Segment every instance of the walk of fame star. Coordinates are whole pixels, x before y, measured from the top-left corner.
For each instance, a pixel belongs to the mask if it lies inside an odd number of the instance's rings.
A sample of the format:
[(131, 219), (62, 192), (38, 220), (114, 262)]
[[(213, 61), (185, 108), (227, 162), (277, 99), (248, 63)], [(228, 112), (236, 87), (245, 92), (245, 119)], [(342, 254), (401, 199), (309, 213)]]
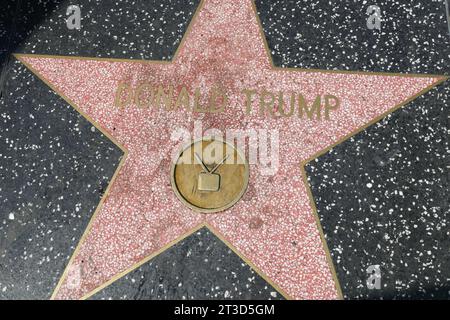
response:
[[(278, 68), (273, 65), (252, 0), (238, 1), (205, 0), (200, 5), (174, 57), (172, 62), (144, 61), (26, 55), (17, 55), (18, 59), (63, 97), (124, 151), (124, 156), (111, 182), (54, 293), (53, 298), (86, 298), (147, 261), (201, 227), (206, 226), (219, 237), (287, 298), (300, 299), (333, 299), (342, 296), (314, 208), (314, 204), (303, 168), (304, 164), (445, 80), (438, 76), (289, 69)], [(212, 214), (200, 214), (178, 200), (171, 186), (171, 154), (176, 145), (170, 138), (172, 130), (179, 127), (191, 129), (195, 120), (201, 120), (205, 128), (277, 129), (280, 133), (280, 168), (275, 176), (262, 175), (255, 164), (250, 165), (247, 191), (241, 199), (223, 212)], [(166, 85), (184, 84), (191, 93), (196, 88), (209, 89), (218, 85), (226, 91), (230, 103), (225, 112), (213, 114), (168, 112), (154, 108), (113, 108), (117, 86), (124, 82), (139, 84), (142, 80)], [(260, 91), (268, 88), (276, 92), (302, 92), (309, 102), (318, 94), (331, 94), (341, 99), (340, 109), (334, 110), (332, 121), (306, 121), (298, 117), (274, 118), (245, 113), (242, 91), (248, 87)], [(207, 181), (208, 187), (217, 182)]]

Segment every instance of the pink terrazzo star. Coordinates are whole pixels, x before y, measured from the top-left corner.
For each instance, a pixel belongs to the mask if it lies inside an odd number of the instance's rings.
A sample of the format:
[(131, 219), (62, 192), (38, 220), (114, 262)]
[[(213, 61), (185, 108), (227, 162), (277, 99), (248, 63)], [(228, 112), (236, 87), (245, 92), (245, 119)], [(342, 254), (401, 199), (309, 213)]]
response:
[[(115, 61), (23, 55), (19, 59), (74, 105), (128, 153), (70, 263), (53, 298), (81, 298), (91, 294), (145, 259), (155, 255), (201, 226), (207, 226), (224, 240), (287, 297), (298, 299), (332, 299), (340, 297), (320, 234), (300, 164), (375, 120), (388, 113), (414, 96), (428, 90), (443, 79), (430, 76), (409, 76), (323, 72), (274, 68), (267, 52), (252, 2), (248, 0), (206, 0), (201, 6), (172, 62)], [(219, 214), (199, 214), (184, 206), (176, 197), (170, 185), (171, 155), (179, 143), (171, 140), (171, 134), (176, 127), (192, 130), (194, 121), (200, 119), (204, 128), (267, 129), (280, 130), (280, 168), (274, 176), (262, 175), (256, 164), (250, 166), (249, 188), (243, 198), (231, 208)], [(215, 114), (132, 108), (120, 110), (113, 105), (118, 84), (127, 81), (135, 85), (145, 81), (178, 87), (184, 85), (192, 92), (198, 87), (206, 92), (217, 85), (225, 89), (230, 100), (224, 112)], [(341, 106), (333, 113), (331, 121), (302, 120), (297, 116), (282, 118), (261, 117), (257, 112), (246, 116), (242, 89), (252, 89), (302, 93), (310, 102), (318, 94), (331, 94), (341, 98)], [(252, 109), (258, 109), (256, 100)]]

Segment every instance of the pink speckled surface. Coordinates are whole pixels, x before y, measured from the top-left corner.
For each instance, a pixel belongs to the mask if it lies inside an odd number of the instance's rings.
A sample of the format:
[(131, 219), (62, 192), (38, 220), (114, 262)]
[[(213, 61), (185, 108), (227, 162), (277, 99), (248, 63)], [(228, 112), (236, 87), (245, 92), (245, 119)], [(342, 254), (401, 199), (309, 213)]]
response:
[[(407, 77), (380, 75), (325, 73), (272, 69), (250, 0), (240, 1), (207, 0), (194, 21), (176, 59), (171, 63), (140, 63), (33, 57), (21, 58), (34, 69), (128, 150), (129, 154), (91, 228), (69, 270), (68, 277), (63, 283), (56, 298), (80, 298), (139, 261), (152, 254), (205, 221), (287, 294), (294, 299), (337, 299), (337, 292), (301, 174), (300, 163), (439, 80), (431, 77)], [(179, 142), (171, 142), (171, 134), (174, 128), (182, 127), (192, 130), (196, 119), (201, 119), (203, 128), (278, 129), (280, 133), (280, 168), (275, 176), (262, 176), (257, 164), (251, 165), (249, 187), (243, 198), (233, 207), (222, 213), (209, 215), (198, 214), (185, 207), (175, 196), (170, 185), (170, 157)], [(218, 84), (227, 90), (230, 102), (224, 113), (214, 115), (135, 108), (119, 110), (113, 106), (117, 85), (124, 80), (137, 84), (147, 81), (158, 84), (179, 86), (186, 85), (191, 92), (197, 87), (206, 92)], [(280, 119), (245, 114), (243, 89), (263, 90), (303, 93), (310, 101), (317, 93), (334, 95), (341, 98), (342, 106), (333, 113), (331, 121), (315, 121), (300, 119), (296, 116)]]

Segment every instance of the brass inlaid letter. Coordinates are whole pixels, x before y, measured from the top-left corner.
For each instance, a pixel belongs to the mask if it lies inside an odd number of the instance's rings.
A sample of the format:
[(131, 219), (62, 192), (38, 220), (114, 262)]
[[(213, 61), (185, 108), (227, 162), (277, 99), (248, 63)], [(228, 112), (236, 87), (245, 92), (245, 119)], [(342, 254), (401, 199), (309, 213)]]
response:
[(325, 98), (325, 119), (328, 120), (330, 119), (329, 114), (331, 110), (335, 110), (339, 108), (340, 104), (340, 100), (336, 96), (330, 95), (326, 95)]
[(314, 113), (316, 113), (317, 119), (320, 120), (321, 118), (321, 96), (317, 95), (311, 107), (312, 108), (308, 108), (307, 102), (305, 98), (300, 93), (299, 98), (298, 104), (299, 110), (299, 117), (303, 119), (304, 111), (309, 119), (313, 119)]
[(164, 103), (165, 107), (166, 110), (170, 110), (172, 109), (173, 97), (173, 86), (171, 85), (169, 86), (168, 93), (166, 93), (162, 85), (159, 85), (157, 90), (155, 102), (155, 107), (158, 108), (160, 107), (162, 101)]
[(189, 110), (190, 108), (190, 97), (186, 87), (184, 86), (182, 86), (182, 87), (177, 98), (175, 105), (175, 109), (179, 109), (181, 107), (179, 106), (184, 106), (186, 110)]
[(251, 113), (252, 97), (257, 92), (254, 90), (244, 89), (242, 92), (245, 94), (246, 98), (245, 104), (246, 108), (246, 115), (248, 115)]
[[(219, 113), (224, 111), (225, 107), (225, 106), (228, 102), (228, 98), (225, 93), (220, 90), (218, 87), (217, 89), (213, 89), (212, 92), (210, 102), (210, 112), (213, 113)], [(213, 107), (216, 106), (216, 108)]]
[[(265, 114), (265, 109), (269, 110), (270, 113), (273, 117), (274, 115), (274, 109), (273, 111), (274, 106), (275, 98), (274, 94), (264, 89), (261, 94), (260, 99), (260, 114), (263, 115)], [(271, 99), (268, 101), (265, 99), (267, 98)]]
[[(148, 108), (152, 102), (154, 98), (154, 92), (152, 89), (151, 85), (148, 83), (141, 83), (137, 88), (135, 92), (134, 103), (140, 108)], [(141, 95), (143, 92), (147, 95), (149, 91), (150, 93), (150, 97), (147, 102), (146, 102), (141, 99)]]
[(295, 94), (293, 93), (291, 94), (290, 101), (290, 109), (288, 113), (286, 113), (284, 109), (284, 105), (283, 92), (280, 91), (279, 93), (278, 100), (278, 109), (281, 115), (281, 116), (288, 117), (292, 116), (294, 112), (295, 108)]
[(196, 112), (203, 113), (208, 112), (208, 110), (202, 109), (201, 104), (200, 106), (200, 101), (201, 97), (200, 88), (196, 88), (195, 90), (194, 101), (193, 111)]
[[(115, 101), (115, 106), (120, 109), (125, 107), (125, 105), (129, 103), (132, 99), (133, 95), (132, 87), (129, 83), (121, 82), (118, 87), (116, 92)], [(127, 92), (127, 96), (125, 101), (122, 100), (122, 96), (124, 92)]]

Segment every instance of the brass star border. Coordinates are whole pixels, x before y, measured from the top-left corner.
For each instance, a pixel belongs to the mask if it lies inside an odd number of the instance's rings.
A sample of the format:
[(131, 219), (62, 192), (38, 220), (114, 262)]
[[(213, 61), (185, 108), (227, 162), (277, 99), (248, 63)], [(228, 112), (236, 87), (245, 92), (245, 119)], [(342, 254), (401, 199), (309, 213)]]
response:
[[(100, 61), (168, 64), (177, 59), (179, 51), (191, 29), (193, 23), (203, 7), (205, 0), (200, 0), (195, 12), (171, 60), (148, 60), (117, 58), (110, 58), (52, 55), (26, 54), (14, 53), (13, 56), (28, 68), (31, 72), (64, 100), (123, 151), (123, 155), (109, 183), (86, 228), (70, 258), (61, 277), (50, 298), (54, 300), (68, 273), (69, 269), (81, 246), (92, 227), (93, 222), (109, 194), (110, 190), (128, 155), (128, 150), (117, 142), (109, 133), (104, 130), (91, 118), (81, 110), (66, 96), (37, 72), (34, 68), (24, 61), (21, 57), (35, 57)], [(418, 93), (380, 115), (371, 121), (351, 132), (330, 146), (321, 150), (300, 164), (301, 175), (306, 187), (313, 213), (332, 276), (334, 280), (339, 299), (344, 299), (343, 294), (321, 224), (311, 189), (309, 185), (305, 167), (308, 163), (323, 155), (338, 145), (359, 133), (370, 126), (378, 122), (390, 114), (419, 97), (450, 78), (449, 76), (429, 74), (442, 79), (430, 85)], [(81, 301), (87, 299), (152, 259), (202, 228), (206, 228), (236, 254), (262, 278), (281, 294), (286, 299), (291, 300), (293, 299), (270, 279), (257, 267), (237, 250), (232, 244), (225, 239), (209, 224), (205, 222), (186, 233), (127, 269), (119, 273), (103, 284), (82, 297)], [(255, 1), (252, 0), (252, 6), (264, 44), (265, 50), (272, 68), (295, 72), (338, 73), (370, 75), (416, 76), (422, 78), (425, 74), (409, 74), (382, 72), (308, 69), (285, 67), (278, 67), (274, 63), (258, 12)]]

